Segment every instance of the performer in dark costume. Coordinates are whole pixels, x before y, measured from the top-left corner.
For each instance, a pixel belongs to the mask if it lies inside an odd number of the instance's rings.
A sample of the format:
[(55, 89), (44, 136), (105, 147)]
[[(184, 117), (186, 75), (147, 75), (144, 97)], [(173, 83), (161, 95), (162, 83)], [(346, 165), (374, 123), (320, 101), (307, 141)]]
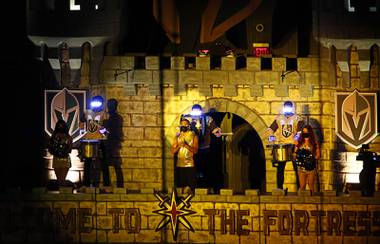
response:
[(192, 105), (192, 110), (189, 114), (181, 116), (190, 120), (190, 126), (191, 130), (195, 132), (199, 139), (199, 148), (198, 152), (195, 156), (195, 165), (197, 172), (197, 183), (198, 187), (203, 188), (211, 188), (216, 191), (216, 182), (215, 170), (210, 153), (211, 133), (217, 137), (221, 137), (221, 130), (216, 124), (212, 117), (204, 113), (203, 108), (198, 104)]
[(73, 139), (69, 134), (69, 130), (64, 120), (60, 119), (56, 123), (54, 131), (49, 141), (48, 148), (49, 152), (53, 155), (53, 165), (54, 171), (56, 175), (58, 186), (65, 186), (66, 181), (65, 180), (68, 172), (71, 166), (71, 160), (69, 155), (72, 149)]
[(124, 187), (124, 181), (123, 174), (121, 166), (121, 159), (120, 154), (121, 146), (123, 135), (122, 131), (123, 123), (123, 119), (121, 115), (117, 111), (118, 103), (116, 99), (110, 99), (107, 101), (108, 117), (104, 122), (104, 125), (106, 129), (107, 136), (107, 140), (104, 141), (105, 147), (102, 163), (103, 181), (103, 186), (110, 186), (109, 169), (109, 165), (112, 165), (114, 167), (116, 175), (116, 183), (118, 188)]
[(316, 177), (316, 173), (317, 161), (320, 157), (320, 148), (319, 144), (316, 140), (312, 127), (309, 125), (303, 126), (302, 132), (295, 149), (296, 158), (295, 161), (297, 165), (298, 171), (298, 176), (300, 184), (300, 190), (305, 190), (307, 183), (310, 189), (311, 193), (314, 193), (314, 186)]

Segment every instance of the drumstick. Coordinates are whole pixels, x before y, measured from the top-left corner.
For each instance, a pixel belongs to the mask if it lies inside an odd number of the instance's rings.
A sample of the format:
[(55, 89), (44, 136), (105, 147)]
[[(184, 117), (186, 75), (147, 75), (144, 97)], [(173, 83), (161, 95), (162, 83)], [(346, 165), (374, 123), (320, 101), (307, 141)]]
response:
[(219, 133), (223, 136), (231, 136), (234, 134), (231, 132), (226, 133), (228, 132), (226, 132), (224, 133)]

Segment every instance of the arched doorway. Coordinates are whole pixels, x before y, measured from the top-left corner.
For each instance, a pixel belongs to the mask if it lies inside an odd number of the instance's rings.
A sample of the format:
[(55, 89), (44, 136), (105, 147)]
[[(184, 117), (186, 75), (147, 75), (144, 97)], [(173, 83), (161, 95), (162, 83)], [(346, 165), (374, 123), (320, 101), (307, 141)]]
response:
[(211, 137), (211, 146), (212, 160), (208, 169), (213, 171), (215, 184), (217, 189), (225, 188), (232, 189), (235, 193), (244, 194), (245, 189), (259, 189), (265, 192), (265, 157), (264, 148), (260, 137), (255, 129), (243, 118), (233, 113), (225, 112), (210, 112), (209, 114), (215, 121), (219, 127), (221, 127), (224, 134), (221, 138)]
[[(264, 121), (255, 111), (240, 103), (223, 98), (213, 98), (202, 102), (198, 102), (204, 109), (215, 121), (217, 125), (221, 127), (223, 132), (228, 132), (225, 125), (227, 123), (232, 133), (232, 136), (226, 136), (219, 138), (212, 136), (211, 141), (211, 147), (213, 162), (210, 162), (208, 169), (213, 171), (213, 181), (217, 189), (226, 188), (232, 189), (237, 193), (244, 193), (244, 189), (259, 189), (265, 193), (266, 179), (265, 158), (264, 146), (260, 137), (267, 127)], [(177, 126), (181, 115), (171, 123), (173, 127)], [(191, 109), (190, 105), (180, 114), (187, 114)], [(172, 138), (175, 132), (171, 131), (167, 133), (168, 138)]]

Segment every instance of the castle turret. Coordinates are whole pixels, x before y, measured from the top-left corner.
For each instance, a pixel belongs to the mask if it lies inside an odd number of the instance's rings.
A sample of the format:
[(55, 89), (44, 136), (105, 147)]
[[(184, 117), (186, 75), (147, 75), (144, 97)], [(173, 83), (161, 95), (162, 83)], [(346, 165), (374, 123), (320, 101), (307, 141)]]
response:
[(27, 9), (27, 32), (29, 39), (33, 42), (36, 47), (36, 57), (42, 61), (46, 61), (54, 73), (56, 81), (60, 86), (75, 87), (88, 87), (90, 83), (94, 84), (98, 83), (98, 73), (99, 67), (104, 55), (116, 54), (119, 40), (123, 38), (122, 25), (126, 23), (122, 19), (123, 1), (110, 0), (106, 1), (102, 0), (86, 0), (82, 1), (68, 0), (62, 0), (58, 1), (52, 0), (28, 0)]

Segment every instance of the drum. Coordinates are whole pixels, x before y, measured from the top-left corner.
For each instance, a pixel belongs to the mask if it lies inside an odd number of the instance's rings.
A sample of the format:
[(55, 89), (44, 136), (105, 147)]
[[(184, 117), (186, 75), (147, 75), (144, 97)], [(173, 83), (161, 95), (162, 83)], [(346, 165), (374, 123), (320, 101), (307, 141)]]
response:
[(81, 140), (81, 156), (84, 158), (94, 158), (98, 157), (98, 154), (99, 140)]
[(292, 161), (292, 156), (294, 145), (292, 144), (275, 144), (277, 145), (273, 145), (273, 161), (281, 162)]

